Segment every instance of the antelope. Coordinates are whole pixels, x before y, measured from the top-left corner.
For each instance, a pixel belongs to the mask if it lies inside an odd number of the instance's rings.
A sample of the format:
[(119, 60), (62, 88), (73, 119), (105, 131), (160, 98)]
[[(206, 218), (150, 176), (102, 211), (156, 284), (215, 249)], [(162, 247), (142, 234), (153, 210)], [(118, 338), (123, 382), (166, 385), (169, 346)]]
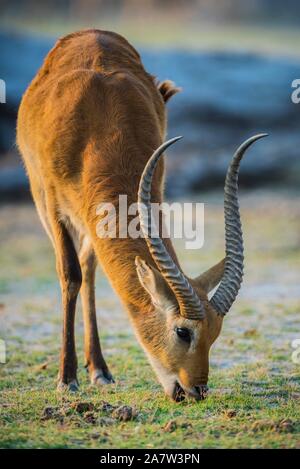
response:
[[(73, 33), (61, 38), (47, 56), (42, 66), (24, 94), (19, 108), (17, 126), (17, 141), (29, 178), (32, 195), (41, 221), (54, 247), (57, 271), (61, 287), (63, 318), (61, 354), (57, 389), (73, 391), (78, 389), (74, 326), (77, 296), (81, 294), (84, 325), (85, 363), (89, 373), (91, 383), (99, 387), (115, 382), (102, 354), (97, 326), (94, 288), (96, 267), (99, 263), (128, 313), (138, 339), (167, 395), (177, 402), (189, 397), (199, 400), (206, 398), (209, 366), (209, 353), (211, 346), (220, 333), (224, 316), (228, 312), (237, 296), (243, 277), (243, 242), (238, 200), (238, 175), (240, 162), (246, 149), (265, 134), (256, 135), (243, 143), (236, 152), (228, 169), (225, 184), (225, 203), (226, 257), (197, 278), (188, 278), (181, 269), (170, 238), (150, 237), (148, 229), (152, 222), (150, 206), (151, 202), (161, 203), (163, 197), (164, 151), (177, 141), (178, 137), (163, 143), (166, 135), (166, 102), (180, 90), (169, 79), (160, 83), (144, 69), (139, 54), (123, 37), (115, 33), (93, 29)], [(98, 237), (96, 233), (97, 207), (100, 203), (110, 202), (118, 206), (118, 194), (127, 194), (129, 204), (138, 202), (140, 226), (144, 236), (137, 239)], [(208, 299), (209, 292), (218, 286), (212, 298)]]

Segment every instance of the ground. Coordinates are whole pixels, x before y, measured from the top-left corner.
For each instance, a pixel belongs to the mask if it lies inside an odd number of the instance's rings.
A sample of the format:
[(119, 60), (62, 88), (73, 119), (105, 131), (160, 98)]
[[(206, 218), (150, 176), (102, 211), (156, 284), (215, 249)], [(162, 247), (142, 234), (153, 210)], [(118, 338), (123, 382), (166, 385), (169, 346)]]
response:
[[(8, 448), (66, 447), (75, 448), (238, 448), (300, 448), (300, 364), (293, 363), (291, 341), (300, 337), (300, 295), (299, 288), (300, 248), (300, 215), (299, 194), (274, 191), (243, 193), (241, 200), (245, 236), (246, 264), (244, 283), (239, 297), (225, 320), (222, 334), (211, 351), (210, 396), (203, 402), (186, 401), (177, 405), (166, 398), (134, 336), (126, 314), (100, 271), (97, 280), (97, 296), (98, 318), (105, 355), (116, 380), (116, 384), (100, 390), (90, 387), (83, 364), (82, 318), (78, 309), (76, 334), (78, 346), (80, 391), (78, 395), (58, 396), (55, 390), (60, 344), (61, 321), (59, 291), (56, 278), (52, 248), (41, 227), (32, 204), (0, 206), (0, 230), (1, 234), (0, 257), (0, 338), (5, 340), (7, 349), (7, 364), (0, 364), (0, 446)], [(223, 235), (222, 194), (198, 196), (197, 200), (205, 202), (205, 247), (198, 251), (184, 251), (182, 245), (176, 244), (185, 271), (192, 275), (200, 272), (221, 258), (223, 251)]]

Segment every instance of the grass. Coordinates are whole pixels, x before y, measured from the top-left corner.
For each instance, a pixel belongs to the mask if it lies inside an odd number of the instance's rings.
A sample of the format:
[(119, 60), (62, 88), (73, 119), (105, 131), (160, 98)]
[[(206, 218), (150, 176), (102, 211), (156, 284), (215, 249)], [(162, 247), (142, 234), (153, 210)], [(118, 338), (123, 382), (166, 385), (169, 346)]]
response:
[[(97, 303), (102, 345), (117, 384), (100, 390), (91, 387), (83, 367), (82, 335), (82, 322), (79, 309), (77, 317), (77, 335), (80, 389), (80, 394), (58, 395), (55, 390), (59, 351), (61, 322), (59, 292), (56, 279), (52, 249), (39, 224), (34, 209), (31, 205), (0, 207), (0, 227), (2, 238), (0, 249), (0, 338), (5, 339), (7, 348), (7, 363), (0, 365), (0, 446), (6, 448), (113, 448), (300, 448), (300, 385), (299, 366), (291, 361), (291, 341), (300, 337), (299, 292), (299, 277), (300, 255), (299, 243), (300, 213), (296, 195), (262, 193), (244, 195), (242, 202), (246, 250), (246, 277), (239, 299), (225, 320), (222, 334), (211, 352), (210, 395), (205, 401), (198, 403), (191, 401), (175, 404), (166, 398), (133, 334), (127, 318), (103, 276), (99, 273), (97, 281)], [(206, 236), (205, 249), (196, 253), (186, 252), (184, 257), (181, 244), (177, 246), (183, 265), (189, 273), (197, 273), (215, 261), (222, 255), (223, 245), (222, 206), (214, 201), (220, 198), (206, 197)], [(133, 418), (123, 422), (114, 409), (125, 405), (133, 408)]]

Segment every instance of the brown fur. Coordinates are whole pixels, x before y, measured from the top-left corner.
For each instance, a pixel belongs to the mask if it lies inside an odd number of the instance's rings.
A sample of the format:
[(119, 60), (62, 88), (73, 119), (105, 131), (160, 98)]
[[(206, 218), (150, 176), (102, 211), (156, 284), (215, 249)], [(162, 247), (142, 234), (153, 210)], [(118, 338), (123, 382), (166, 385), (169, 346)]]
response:
[(176, 86), (173, 81), (168, 80), (166, 80), (158, 84), (158, 89), (160, 92), (164, 100), (164, 102), (166, 102), (173, 96), (177, 93), (181, 91), (181, 88), (177, 87)]
[[(166, 112), (164, 103), (179, 90), (169, 81), (156, 85), (154, 78), (144, 70), (139, 54), (124, 38), (114, 33), (96, 30), (89, 30), (71, 34), (59, 40), (46, 58), (43, 65), (25, 93), (19, 110), (17, 130), (17, 141), (27, 169), (33, 197), (43, 224), (54, 246), (62, 291), (64, 319), (62, 352), (59, 378), (61, 386), (76, 386), (76, 357), (74, 335), (74, 321), (76, 298), (80, 288), (83, 304), (85, 331), (85, 354), (92, 381), (100, 385), (112, 380), (101, 351), (97, 329), (94, 293), (94, 275), (97, 259), (128, 311), (142, 345), (150, 355), (162, 363), (165, 367), (180, 376), (186, 387), (207, 382), (209, 347), (220, 331), (222, 321), (207, 305), (208, 317), (203, 321), (187, 321), (189, 327), (198, 329), (200, 339), (195, 352), (185, 359), (185, 350), (168, 338), (173, 330), (173, 322), (180, 324), (187, 322), (175, 314), (167, 319), (156, 311), (145, 287), (138, 278), (135, 263), (136, 256), (140, 256), (153, 269), (153, 262), (143, 239), (99, 239), (96, 234), (96, 208), (100, 202), (117, 202), (119, 194), (128, 194), (128, 204), (137, 201), (137, 190), (141, 174), (150, 155), (164, 140), (166, 129)], [(152, 186), (152, 201), (162, 202), (164, 163), (160, 161)], [(201, 278), (194, 284), (201, 298), (206, 301), (207, 278), (201, 287)], [(174, 260), (178, 262), (170, 241), (166, 240), (166, 246)], [(223, 270), (221, 266), (217, 276), (219, 280)]]

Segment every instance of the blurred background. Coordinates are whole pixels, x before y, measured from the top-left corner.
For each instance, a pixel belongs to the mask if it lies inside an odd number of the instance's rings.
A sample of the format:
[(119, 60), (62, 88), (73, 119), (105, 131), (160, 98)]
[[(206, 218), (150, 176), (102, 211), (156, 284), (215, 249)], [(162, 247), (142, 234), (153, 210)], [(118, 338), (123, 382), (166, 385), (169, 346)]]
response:
[(0, 197), (7, 199), (22, 199), (28, 195), (28, 186), (15, 145), (15, 120), (21, 96), (51, 47), (59, 36), (78, 29), (94, 27), (116, 31), (124, 35), (140, 52), (146, 69), (157, 76), (159, 80), (171, 79), (184, 90), (169, 102), (169, 136), (184, 135), (184, 143), (172, 148), (172, 157), (168, 158), (168, 194), (173, 197), (199, 190), (214, 190), (222, 187), (228, 159), (238, 144), (253, 133), (268, 132), (270, 137), (257, 145), (243, 164), (241, 187), (271, 186), (298, 189), (300, 180), (300, 105), (291, 103), (292, 80), (300, 77), (300, 3), (296, 0), (254, 0), (247, 2), (240, 0), (101, 0), (26, 0), (1, 0), (0, 40), (1, 44), (0, 78), (6, 81), (6, 104), (0, 104)]
[[(198, 447), (205, 446), (203, 431), (210, 433), (213, 443), (230, 447), (247, 435), (250, 439), (245, 447), (299, 446), (299, 433), (282, 433), (279, 444), (274, 431), (250, 434), (251, 415), (258, 419), (298, 418), (293, 409), (295, 399), (300, 399), (299, 366), (291, 361), (291, 341), (300, 337), (300, 105), (292, 102), (292, 81), (300, 78), (300, 2), (295, 0), (70, 0), (0, 0), (0, 78), (6, 82), (6, 103), (0, 103), (0, 336), (7, 344), (8, 364), (0, 369), (0, 385), (5, 402), (2, 438), (8, 447), (58, 446), (72, 444), (85, 447), (100, 444), (84, 426), (84, 432), (68, 424), (50, 427), (48, 435), (39, 422), (35, 408), (32, 419), (28, 408), (37, 405), (40, 391), (41, 405), (45, 405), (45, 388), (53, 389), (57, 369), (61, 320), (60, 294), (53, 250), (31, 202), (26, 176), (15, 144), (16, 115), (22, 94), (59, 36), (72, 31), (92, 27), (115, 31), (124, 35), (139, 51), (146, 69), (160, 80), (171, 79), (183, 90), (168, 103), (169, 118), (168, 137), (183, 135), (185, 139), (169, 150), (167, 161), (167, 196), (172, 200), (205, 202), (205, 249), (185, 250), (183, 240), (175, 240), (175, 248), (184, 271), (192, 277), (212, 266), (224, 256), (223, 189), (225, 172), (233, 152), (243, 140), (256, 133), (267, 132), (269, 137), (258, 142), (248, 151), (240, 170), (240, 200), (245, 246), (245, 276), (240, 294), (224, 324), (223, 332), (213, 348), (211, 366), (212, 387), (221, 403), (238, 411), (236, 435), (228, 419), (220, 424), (210, 400), (206, 411), (200, 408), (193, 422)], [(103, 346), (111, 368), (126, 395), (126, 403), (136, 406), (135, 395), (139, 396), (137, 407), (152, 403), (152, 390), (157, 391), (158, 386), (135, 340), (128, 320), (104, 275), (97, 275), (96, 299)], [(104, 427), (106, 445), (115, 447), (122, 438), (122, 444), (137, 448), (136, 438), (143, 433), (156, 447), (168, 447), (155, 406), (148, 413), (154, 430), (136, 433), (136, 427)], [(79, 363), (83, 364), (83, 324), (80, 312), (75, 319)], [(180, 442), (172, 435), (172, 446), (180, 447), (194, 429), (178, 427)], [(251, 407), (249, 394), (258, 398), (258, 411)], [(80, 364), (80, 383), (87, 387), (85, 372)], [(140, 376), (147, 376), (145, 387), (140, 381)], [(209, 424), (203, 427), (203, 415)], [(148, 394), (142, 394), (146, 385)]]

